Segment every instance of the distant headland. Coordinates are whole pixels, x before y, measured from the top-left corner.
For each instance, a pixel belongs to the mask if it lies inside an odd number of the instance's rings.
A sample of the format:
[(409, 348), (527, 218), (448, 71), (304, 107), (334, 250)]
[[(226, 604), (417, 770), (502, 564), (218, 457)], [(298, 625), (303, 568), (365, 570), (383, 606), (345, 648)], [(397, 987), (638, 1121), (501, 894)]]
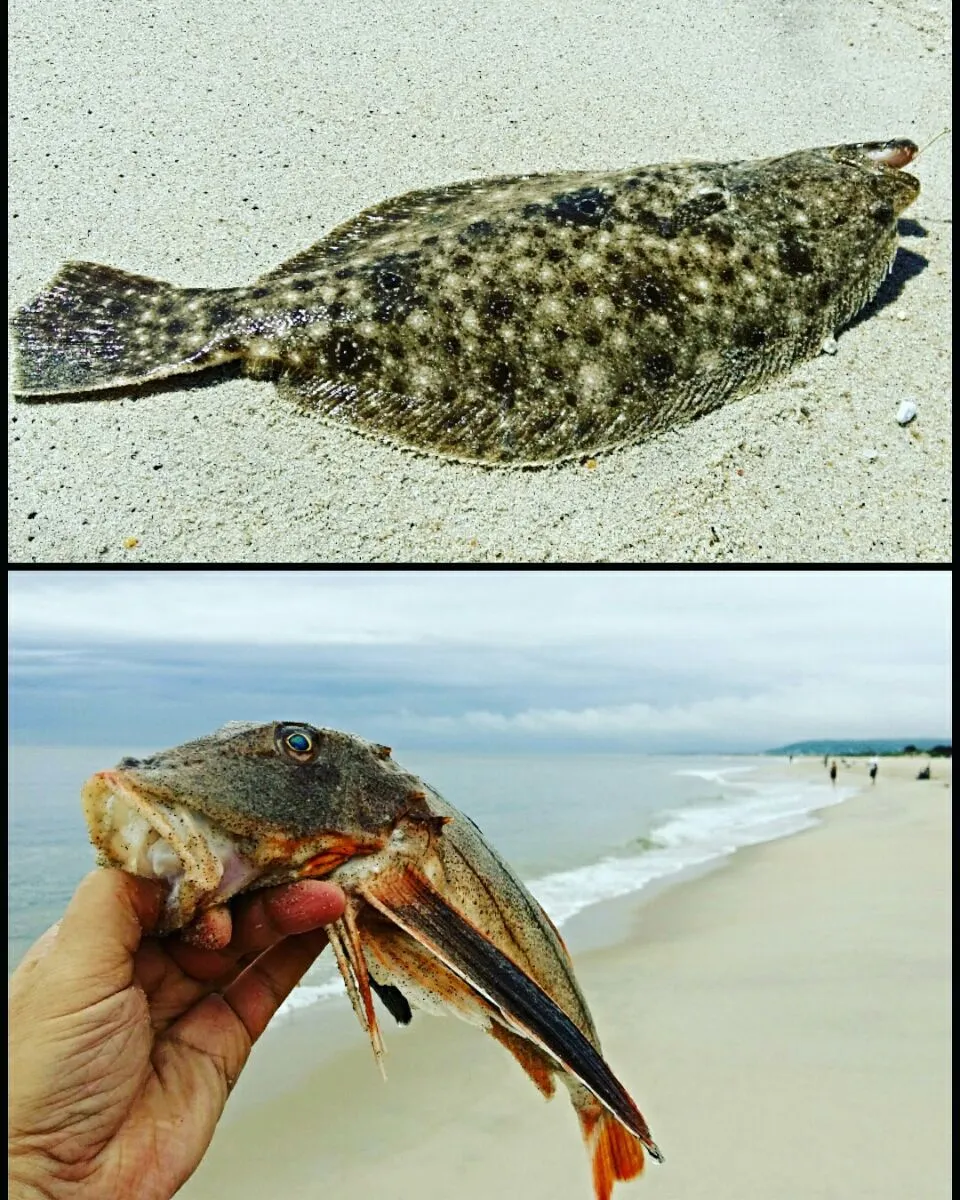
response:
[(898, 739), (879, 738), (875, 739), (826, 739), (802, 741), (763, 751), (765, 754), (780, 756), (824, 755), (841, 756), (882, 756), (924, 754), (934, 757), (952, 758), (952, 747), (950, 743), (927, 738)]

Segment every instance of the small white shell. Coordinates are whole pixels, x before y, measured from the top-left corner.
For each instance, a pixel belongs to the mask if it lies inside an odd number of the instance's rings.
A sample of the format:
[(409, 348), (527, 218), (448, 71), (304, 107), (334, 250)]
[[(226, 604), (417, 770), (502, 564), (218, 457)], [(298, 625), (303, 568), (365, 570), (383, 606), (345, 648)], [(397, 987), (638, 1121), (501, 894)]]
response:
[(862, 452), (863, 461), (870, 462), (876, 461), (879, 457), (879, 452), (875, 449), (870, 448)]
[(917, 406), (913, 401), (903, 400), (899, 406), (896, 416), (896, 420), (902, 426), (906, 426), (917, 416), (918, 410)]
[(839, 348), (838, 343), (834, 337), (830, 336), (825, 339), (821, 346), (821, 353), (829, 355), (836, 355)]

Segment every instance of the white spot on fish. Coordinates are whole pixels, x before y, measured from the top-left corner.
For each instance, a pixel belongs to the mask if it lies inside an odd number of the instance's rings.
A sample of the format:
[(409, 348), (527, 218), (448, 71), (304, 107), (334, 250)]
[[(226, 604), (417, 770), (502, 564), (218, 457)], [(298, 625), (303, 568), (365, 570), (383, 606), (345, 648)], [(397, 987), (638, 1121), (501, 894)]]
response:
[(601, 367), (595, 362), (584, 362), (580, 367), (578, 373), (578, 382), (585, 391), (592, 392), (598, 390), (603, 386), (605, 375)]

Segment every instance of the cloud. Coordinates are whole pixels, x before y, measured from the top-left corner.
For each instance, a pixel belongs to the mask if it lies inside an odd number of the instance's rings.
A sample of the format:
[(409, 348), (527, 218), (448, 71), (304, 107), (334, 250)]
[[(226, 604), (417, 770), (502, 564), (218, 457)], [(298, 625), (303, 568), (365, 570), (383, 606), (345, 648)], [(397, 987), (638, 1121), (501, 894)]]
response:
[(52, 736), (89, 743), (103, 726), (113, 735), (170, 744), (228, 719), (303, 717), (391, 740), (393, 728), (431, 744), (608, 741), (646, 747), (692, 745), (760, 746), (810, 736), (942, 736), (949, 727), (949, 578), (947, 572), (747, 571), (569, 571), (479, 571), (16, 573), (11, 578), (11, 669), (14, 737)]
[(820, 645), (829, 653), (870, 642), (879, 631), (922, 634), (935, 613), (942, 612), (949, 585), (946, 575), (915, 572), (683, 571), (419, 572), (238, 572), (14, 573), (10, 582), (10, 628), (17, 637), (250, 645), (346, 645), (467, 643), (502, 646), (618, 642), (627, 650), (645, 645), (720, 651), (728, 637), (736, 637), (739, 657), (792, 654)]
[(851, 737), (890, 736), (926, 729), (942, 730), (943, 710), (941, 697), (904, 686), (879, 693), (874, 703), (865, 705), (863, 688), (829, 678), (808, 680), (796, 686), (775, 688), (745, 696), (720, 695), (710, 699), (666, 706), (635, 704), (579, 708), (530, 708), (512, 713), (472, 710), (455, 717), (416, 718), (406, 713), (407, 721), (427, 731), (452, 735), (466, 732), (551, 738), (654, 739), (662, 735), (687, 735), (713, 739), (724, 730), (732, 743), (743, 744), (744, 732), (754, 741), (776, 740), (787, 726), (793, 739), (821, 737), (832, 731)]

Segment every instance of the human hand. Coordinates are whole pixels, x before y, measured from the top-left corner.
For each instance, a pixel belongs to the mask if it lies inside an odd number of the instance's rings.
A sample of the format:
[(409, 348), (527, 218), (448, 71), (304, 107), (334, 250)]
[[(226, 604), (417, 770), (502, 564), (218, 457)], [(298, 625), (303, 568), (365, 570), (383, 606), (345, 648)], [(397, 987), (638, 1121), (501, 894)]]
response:
[(281, 1003), (327, 943), (320, 925), (337, 920), (345, 907), (343, 892), (333, 884), (307, 880), (250, 894), (233, 907), (209, 912), (188, 937), (155, 938), (147, 936), (156, 924), (163, 896), (162, 885), (113, 870), (96, 870), (81, 882), (63, 917), (32, 946), (10, 981), (8, 1170), (11, 1197), (51, 1200), (168, 1200), (196, 1169), (249, 1052)]

